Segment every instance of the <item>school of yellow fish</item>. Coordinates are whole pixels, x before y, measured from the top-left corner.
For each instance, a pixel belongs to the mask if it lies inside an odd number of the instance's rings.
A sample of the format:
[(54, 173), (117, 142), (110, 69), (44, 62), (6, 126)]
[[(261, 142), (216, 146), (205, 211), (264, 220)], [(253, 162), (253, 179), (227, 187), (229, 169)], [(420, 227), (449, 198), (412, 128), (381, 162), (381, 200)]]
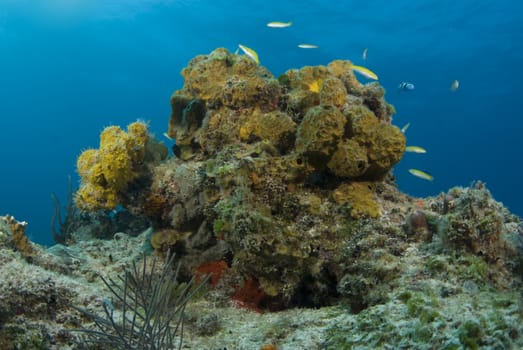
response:
[[(377, 74), (365, 67), (352, 64), (349, 68), (355, 72), (370, 80), (378, 80)], [(434, 177), (429, 173), (425, 171), (412, 168), (408, 170), (410, 174), (419, 178), (430, 181), (434, 181)], [(259, 64), (259, 58), (256, 51), (240, 43), (238, 47), (244, 54)], [(292, 26), (292, 21), (283, 22), (281, 21), (273, 21), (266, 24), (268, 28), (287, 28)], [(405, 151), (414, 153), (423, 154), (428, 152), (423, 147), (412, 145), (406, 147)], [(319, 48), (319, 45), (308, 43), (301, 43), (296, 46), (302, 49), (315, 49)], [(458, 80), (454, 80), (450, 87), (450, 91), (454, 92), (458, 89), (460, 84)], [(368, 48), (365, 48), (362, 53), (362, 58), (364, 62), (367, 58)], [(409, 122), (401, 128), (401, 132), (405, 133), (411, 124)]]

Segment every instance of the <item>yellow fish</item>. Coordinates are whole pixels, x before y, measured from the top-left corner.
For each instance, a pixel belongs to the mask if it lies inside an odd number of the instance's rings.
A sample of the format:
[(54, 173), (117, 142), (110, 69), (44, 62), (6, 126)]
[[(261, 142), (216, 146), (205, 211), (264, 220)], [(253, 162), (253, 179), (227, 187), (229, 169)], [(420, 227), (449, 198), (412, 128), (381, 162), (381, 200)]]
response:
[(410, 126), (410, 122), (406, 123), (401, 129), (401, 132), (404, 133), (405, 133)]
[(299, 48), (308, 49), (315, 49), (319, 47), (318, 45), (310, 44), (299, 44), (298, 46)]
[(320, 92), (323, 81), (323, 79), (315, 79), (315, 80), (308, 84), (309, 91), (316, 92), (314, 93), (318, 93)]
[(243, 53), (252, 59), (258, 64), (259, 64), (259, 60), (258, 55), (254, 50), (248, 47), (241, 44), (238, 45), (238, 46), (242, 51)]
[(276, 28), (284, 28), (289, 27), (293, 24), (292, 23), (291, 21), (287, 22), (283, 22), (276, 21), (272, 22), (267, 23), (267, 27)]
[(366, 68), (362, 66), (353, 65), (349, 68), (355, 71), (369, 79), (376, 80), (378, 80), (378, 76), (373, 72), (367, 68)]
[(434, 177), (430, 174), (424, 171), (416, 169), (409, 169), (409, 172), (413, 175), (420, 178), (425, 180), (432, 181), (434, 180)]
[(406, 152), (420, 153), (424, 153), (428, 152), (423, 148), (418, 146), (407, 146), (405, 149)]
[(459, 88), (459, 82), (458, 80), (454, 80), (452, 84), (451, 83), (450, 91), (454, 92), (455, 91)]

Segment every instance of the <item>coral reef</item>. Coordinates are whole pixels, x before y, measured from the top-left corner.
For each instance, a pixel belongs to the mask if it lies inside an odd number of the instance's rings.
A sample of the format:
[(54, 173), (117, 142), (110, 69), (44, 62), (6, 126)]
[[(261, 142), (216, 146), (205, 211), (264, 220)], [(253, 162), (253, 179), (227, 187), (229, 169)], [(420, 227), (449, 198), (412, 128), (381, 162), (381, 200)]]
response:
[[(469, 226), (470, 215), (447, 213), (437, 212), (433, 207), (404, 211), (398, 203), (411, 201), (395, 189), (390, 170), (401, 159), (405, 146), (405, 136), (392, 122), (393, 107), (384, 101), (384, 89), (376, 83), (362, 85), (354, 76), (349, 61), (336, 60), (327, 65), (289, 70), (276, 79), (263, 67), (245, 57), (229, 53), (226, 49), (217, 49), (211, 53), (194, 58), (183, 71), (184, 86), (172, 95), (168, 135), (175, 139), (174, 157), (148, 167), (147, 173), (142, 173), (139, 183), (131, 187), (118, 180), (120, 202), (134, 215), (148, 217), (153, 227), (150, 245), (160, 253), (174, 251), (182, 264), (181, 276), (188, 278), (196, 272), (214, 268), (213, 286), (228, 297), (256, 310), (277, 310), (297, 306), (324, 306), (341, 299), (350, 300), (351, 310), (358, 311), (388, 301), (388, 290), (397, 287), (397, 280), (403, 269), (399, 259), (410, 242), (434, 245), (441, 240), (440, 249), (459, 249), (480, 257), (489, 264), (505, 262), (505, 281), (515, 270), (517, 254), (499, 246), (508, 244), (502, 235), (505, 219), (482, 208), (478, 213), (486, 215), (482, 224)], [(118, 172), (127, 179), (137, 177), (136, 172)]]
[(376, 189), (385, 179), (390, 169), (401, 159), (405, 146), (405, 138), (398, 128), (391, 124), (393, 108), (383, 100), (384, 91), (378, 84), (362, 85), (355, 79), (348, 61), (335, 61), (328, 65), (289, 70), (276, 80), (266, 69), (245, 57), (232, 54), (225, 49), (217, 49), (211, 53), (194, 58), (182, 72), (185, 82), (183, 87), (172, 95), (168, 134), (176, 140), (175, 153), (177, 157), (153, 168), (150, 190), (130, 209), (154, 219), (153, 247), (163, 251), (170, 248), (175, 250), (189, 273), (208, 261), (226, 261), (232, 266), (227, 271), (233, 290), (256, 281), (266, 298), (259, 298), (259, 302), (271, 308), (283, 308), (295, 305), (324, 305), (337, 296), (337, 284), (343, 275), (333, 262), (341, 253), (345, 239), (337, 222), (379, 217), (381, 213), (380, 200)]
[[(112, 126), (102, 132), (99, 150), (86, 150), (77, 161), (82, 184), (75, 197), (83, 212), (67, 246), (58, 245), (46, 250), (34, 244), (27, 256), (7, 220), (0, 220), (0, 298), (0, 348), (12, 349), (70, 349), (76, 343), (74, 329), (94, 329), (89, 321), (105, 315), (119, 323), (121, 313), (130, 312), (125, 300), (110, 300), (99, 276), (114, 280), (128, 269), (139, 265), (145, 251), (153, 260), (173, 256), (178, 267), (173, 287), (208, 278), (205, 293), (198, 293), (185, 307), (185, 349), (302, 349), (399, 348), (430, 349), (523, 348), (523, 222), (494, 200), (481, 181), (428, 198), (413, 198), (397, 190), (391, 170), (404, 154), (405, 137), (392, 123), (394, 108), (384, 101), (384, 89), (376, 83), (362, 84), (355, 78), (349, 61), (336, 60), (327, 65), (289, 70), (277, 78), (249, 58), (218, 49), (209, 54), (195, 57), (183, 71), (184, 86), (172, 95), (168, 135), (175, 139), (172, 157), (166, 158), (166, 148), (149, 137), (145, 123), (131, 123), (127, 132)], [(79, 313), (68, 304), (76, 305), (89, 314)], [(149, 223), (150, 228), (137, 235)]]

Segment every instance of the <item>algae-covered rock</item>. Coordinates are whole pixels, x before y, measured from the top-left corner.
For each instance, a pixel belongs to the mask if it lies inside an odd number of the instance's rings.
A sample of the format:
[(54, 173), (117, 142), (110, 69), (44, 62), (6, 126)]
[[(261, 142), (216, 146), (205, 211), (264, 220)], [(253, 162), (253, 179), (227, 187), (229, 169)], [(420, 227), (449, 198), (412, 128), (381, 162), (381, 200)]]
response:
[(438, 201), (434, 203), (434, 208), (442, 214), (437, 221), (433, 218), (428, 222), (434, 226), (434, 232), (444, 245), (451, 250), (467, 252), (479, 256), (488, 263), (498, 265), (500, 275), (508, 271), (523, 272), (523, 260), (520, 256), (523, 251), (523, 225), (517, 223), (519, 219), (511, 215), (502, 207), (501, 203), (494, 201), (484, 183), (479, 181), (467, 188), (456, 187), (438, 197)]

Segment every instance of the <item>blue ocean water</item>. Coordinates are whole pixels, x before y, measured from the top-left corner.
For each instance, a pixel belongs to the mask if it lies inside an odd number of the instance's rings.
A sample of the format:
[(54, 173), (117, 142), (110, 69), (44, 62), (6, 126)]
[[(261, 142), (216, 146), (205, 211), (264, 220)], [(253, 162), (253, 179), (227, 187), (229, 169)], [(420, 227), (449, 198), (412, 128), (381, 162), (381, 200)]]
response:
[[(408, 144), (426, 147), (427, 154), (407, 154), (394, 170), (400, 189), (415, 196), (434, 195), (456, 185), (467, 186), (474, 180), (484, 180), (495, 197), (519, 215), (523, 215), (522, 182), (523, 117), (521, 110), (523, 71), (523, 2), (505, 0), (335, 1), (308, 0), (304, 1), (116, 0), (0, 0), (0, 113), (2, 124), (0, 143), (0, 215), (8, 213), (29, 222), (28, 233), (33, 240), (45, 244), (53, 243), (49, 227), (53, 208), (50, 193), (54, 192), (65, 201), (68, 174), (78, 181), (75, 171), (76, 158), (84, 148), (97, 147), (99, 132), (107, 125), (125, 125), (139, 118), (150, 121), (151, 130), (160, 136), (166, 130), (170, 110), (168, 97), (184, 83), (179, 73), (192, 57), (223, 46), (234, 52), (240, 43), (257, 50), (262, 64), (277, 76), (288, 69), (309, 65), (324, 65), (335, 59), (349, 59), (376, 72), (387, 91), (386, 99), (396, 107), (395, 124), (401, 127), (409, 121)], [(432, 183), (408, 174), (409, 168), (424, 169), (436, 177)], [(277, 30), (265, 26), (268, 21), (293, 21), (292, 27)], [(403, 81), (413, 82), (417, 88), (413, 91), (397, 93), (397, 85)], [(306, 50), (296, 47), (303, 42), (320, 45), (318, 49)], [(460, 83), (459, 89), (451, 93), (450, 86), (456, 78)], [(366, 61), (361, 55), (368, 48)]]

